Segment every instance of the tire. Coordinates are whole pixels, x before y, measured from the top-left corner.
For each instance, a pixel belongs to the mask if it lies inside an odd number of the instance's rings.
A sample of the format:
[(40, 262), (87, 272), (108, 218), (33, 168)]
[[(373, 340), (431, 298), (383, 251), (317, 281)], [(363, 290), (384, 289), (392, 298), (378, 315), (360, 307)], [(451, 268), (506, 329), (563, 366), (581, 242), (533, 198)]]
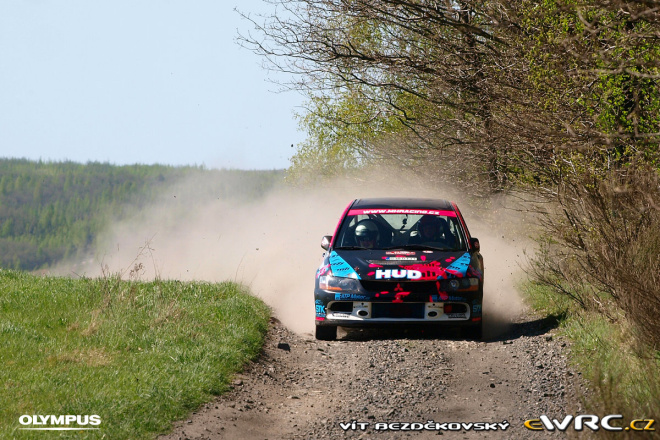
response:
[(315, 331), (315, 336), (317, 340), (321, 340), (330, 341), (336, 340), (337, 336), (337, 326), (316, 326)]

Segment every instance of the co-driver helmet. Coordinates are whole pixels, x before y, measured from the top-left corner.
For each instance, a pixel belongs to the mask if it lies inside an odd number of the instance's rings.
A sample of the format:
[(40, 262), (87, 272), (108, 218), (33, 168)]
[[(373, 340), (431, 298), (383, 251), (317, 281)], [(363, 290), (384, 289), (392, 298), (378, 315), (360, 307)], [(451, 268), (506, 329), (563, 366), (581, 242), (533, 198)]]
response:
[(377, 241), (379, 237), (379, 230), (377, 226), (374, 221), (366, 219), (368, 220), (363, 220), (358, 223), (355, 230), (355, 236), (358, 243), (361, 241)]

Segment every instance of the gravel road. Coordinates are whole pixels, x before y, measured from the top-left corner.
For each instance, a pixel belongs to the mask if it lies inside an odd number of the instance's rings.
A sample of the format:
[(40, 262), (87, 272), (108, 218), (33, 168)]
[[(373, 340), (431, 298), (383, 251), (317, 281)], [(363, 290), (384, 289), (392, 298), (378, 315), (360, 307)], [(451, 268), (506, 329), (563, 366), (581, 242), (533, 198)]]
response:
[(546, 414), (555, 419), (580, 410), (579, 405), (569, 406), (577, 377), (567, 367), (564, 355), (566, 344), (553, 336), (553, 322), (522, 314), (498, 337), (482, 342), (460, 338), (456, 332), (430, 334), (414, 328), (396, 332), (381, 330), (339, 332), (339, 340), (331, 342), (315, 341), (312, 336), (295, 334), (273, 318), (262, 356), (233, 381), (231, 392), (202, 407), (187, 420), (177, 423), (173, 433), (161, 439), (303, 439), (342, 438), (387, 439), (410, 438), (419, 439), (444, 437), (465, 439), (484, 438), (520, 439), (545, 438), (561, 439), (565, 436), (558, 432), (533, 432), (523, 426), (524, 421)]

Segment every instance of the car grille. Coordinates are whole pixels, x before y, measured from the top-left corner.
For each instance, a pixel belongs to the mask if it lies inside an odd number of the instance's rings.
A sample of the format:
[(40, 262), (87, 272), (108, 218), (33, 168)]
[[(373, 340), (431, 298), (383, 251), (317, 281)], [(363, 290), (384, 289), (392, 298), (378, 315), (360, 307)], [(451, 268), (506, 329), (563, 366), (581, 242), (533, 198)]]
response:
[(353, 308), (353, 302), (339, 301), (335, 301), (337, 302), (332, 302), (329, 307), (330, 310), (334, 312), (348, 312), (348, 313), (352, 312)]
[(371, 318), (388, 318), (411, 319), (424, 319), (425, 304), (421, 303), (372, 303)]
[(435, 281), (405, 282), (377, 281), (362, 280), (361, 281), (362, 286), (365, 290), (378, 293), (387, 292), (394, 295), (399, 292), (411, 292), (403, 297), (402, 295), (404, 301), (429, 301), (429, 296), (434, 295), (438, 293), (437, 287)]
[(364, 290), (379, 292), (400, 290), (408, 292), (417, 293), (436, 294), (437, 292), (436, 281), (405, 282), (380, 281), (362, 280), (360, 281)]

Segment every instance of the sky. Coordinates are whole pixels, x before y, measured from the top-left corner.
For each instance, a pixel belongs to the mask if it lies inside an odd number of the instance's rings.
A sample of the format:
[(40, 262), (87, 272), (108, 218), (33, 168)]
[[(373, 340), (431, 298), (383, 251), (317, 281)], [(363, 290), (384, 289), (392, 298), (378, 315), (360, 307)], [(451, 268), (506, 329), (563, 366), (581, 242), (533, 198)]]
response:
[(0, 5), (0, 157), (82, 162), (95, 161), (120, 165), (131, 164), (204, 165), (209, 168), (272, 169), (287, 167), (294, 148), (305, 136), (299, 129), (293, 113), (302, 111), (303, 96), (295, 92), (277, 92), (281, 87), (270, 81), (288, 79), (263, 69), (261, 57), (237, 45), (236, 36), (252, 30), (252, 24), (240, 16), (234, 9), (253, 14), (270, 10), (270, 6), (259, 0), (1, 0)]

